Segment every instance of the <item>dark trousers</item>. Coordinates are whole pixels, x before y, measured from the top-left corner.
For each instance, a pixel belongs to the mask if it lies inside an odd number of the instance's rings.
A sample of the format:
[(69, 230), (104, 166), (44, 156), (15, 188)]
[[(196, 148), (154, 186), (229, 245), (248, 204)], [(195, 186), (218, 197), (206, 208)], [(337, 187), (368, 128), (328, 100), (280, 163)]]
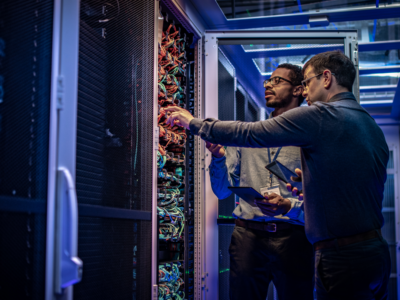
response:
[(344, 300), (348, 299), (355, 300), (388, 299), (388, 286), (390, 275), (391, 265), (388, 246), (384, 239), (381, 237), (337, 248), (319, 250), (315, 252), (315, 271), (317, 300), (329, 300), (333, 299)]
[(280, 232), (272, 233), (235, 226), (232, 236), (231, 243), (229, 248), (230, 258), (230, 299), (233, 300), (239, 299), (266, 300), (269, 283), (272, 280), (277, 290), (279, 300), (313, 300), (314, 253), (312, 246), (306, 238), (303, 226), (292, 225), (292, 229), (284, 230)]

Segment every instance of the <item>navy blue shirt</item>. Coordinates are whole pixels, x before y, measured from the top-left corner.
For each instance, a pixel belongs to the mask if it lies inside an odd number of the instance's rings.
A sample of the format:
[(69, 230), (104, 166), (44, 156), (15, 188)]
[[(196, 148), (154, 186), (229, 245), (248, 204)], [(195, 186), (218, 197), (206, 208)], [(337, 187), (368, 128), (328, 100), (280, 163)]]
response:
[(296, 146), (301, 148), (301, 163), (303, 174), (304, 212), (306, 234), (311, 243), (328, 239), (353, 235), (383, 227), (382, 204), (389, 150), (382, 131), (371, 116), (358, 104), (353, 94), (347, 91), (336, 95), (327, 102), (316, 102), (311, 106), (292, 109), (274, 118), (263, 121), (248, 123), (244, 122), (194, 119), (190, 122), (190, 131), (205, 140), (227, 146), (234, 146), (258, 148), (267, 147)]

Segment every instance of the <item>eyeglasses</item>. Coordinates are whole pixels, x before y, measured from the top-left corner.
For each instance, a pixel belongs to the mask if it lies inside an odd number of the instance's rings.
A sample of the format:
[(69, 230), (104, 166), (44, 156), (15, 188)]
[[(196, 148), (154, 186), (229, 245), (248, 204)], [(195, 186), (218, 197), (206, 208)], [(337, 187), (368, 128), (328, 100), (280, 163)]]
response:
[[(304, 88), (306, 88), (308, 83), (307, 82), (313, 78), (321, 76), (323, 73), (323, 72), (319, 74), (312, 77), (306, 79), (302, 81), (301, 80), (301, 84), (302, 84)], [(330, 74), (335, 76), (335, 73), (332, 73)]]
[(264, 81), (264, 88), (266, 88), (268, 83), (270, 83), (272, 86), (277, 85), (282, 81), (282, 80), (287, 82), (291, 84), (292, 85), (294, 84), (290, 81), (284, 78), (277, 76), (274, 77), (272, 77)]

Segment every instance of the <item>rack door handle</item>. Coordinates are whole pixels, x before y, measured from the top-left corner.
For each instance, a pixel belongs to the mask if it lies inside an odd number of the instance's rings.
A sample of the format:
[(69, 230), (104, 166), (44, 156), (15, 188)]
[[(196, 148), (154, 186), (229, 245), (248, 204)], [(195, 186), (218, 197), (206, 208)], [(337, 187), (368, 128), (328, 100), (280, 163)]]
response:
[(65, 288), (81, 281), (82, 275), (82, 262), (77, 255), (78, 233), (78, 208), (77, 199), (74, 181), (68, 169), (63, 167), (60, 167), (57, 172), (57, 223), (56, 246), (55, 281), (56, 287), (56, 292), (61, 293), (63, 288)]

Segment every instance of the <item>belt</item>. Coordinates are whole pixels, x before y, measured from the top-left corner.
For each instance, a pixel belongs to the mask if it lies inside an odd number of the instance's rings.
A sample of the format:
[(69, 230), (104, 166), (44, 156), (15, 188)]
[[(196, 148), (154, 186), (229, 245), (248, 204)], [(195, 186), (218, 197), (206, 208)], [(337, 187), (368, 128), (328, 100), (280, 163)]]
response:
[(375, 238), (380, 236), (381, 232), (380, 228), (377, 233), (377, 230), (373, 230), (359, 234), (350, 236), (333, 239), (325, 240), (317, 242), (314, 245), (314, 251), (318, 250), (338, 247), (344, 246), (364, 241)]
[(292, 228), (292, 224), (285, 222), (269, 223), (253, 221), (249, 221), (240, 219), (236, 219), (235, 222), (236, 225), (247, 229), (249, 228), (251, 229), (264, 231), (271, 232), (275, 232), (283, 230)]

